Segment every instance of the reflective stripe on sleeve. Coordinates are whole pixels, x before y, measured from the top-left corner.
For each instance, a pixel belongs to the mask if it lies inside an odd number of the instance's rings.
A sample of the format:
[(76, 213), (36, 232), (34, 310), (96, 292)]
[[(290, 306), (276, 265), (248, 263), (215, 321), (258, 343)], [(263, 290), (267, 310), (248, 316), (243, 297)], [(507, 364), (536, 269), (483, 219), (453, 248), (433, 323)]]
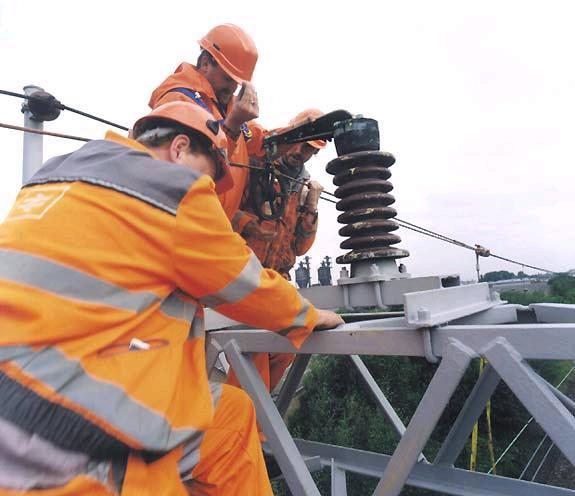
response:
[(237, 277), (225, 287), (214, 294), (205, 296), (199, 299), (200, 303), (212, 308), (216, 307), (223, 304), (233, 304), (243, 299), (249, 295), (259, 287), (262, 269), (262, 267), (256, 256), (252, 253), (245, 267)]
[(196, 314), (194, 318), (191, 323), (188, 338), (189, 339), (205, 337), (205, 328), (204, 319), (203, 315)]
[(160, 311), (169, 317), (176, 319), (184, 320), (190, 322), (194, 320), (197, 309), (197, 304), (187, 300), (185, 300), (181, 297), (187, 297), (187, 295), (179, 290), (175, 290), (167, 297), (163, 301), (160, 306)]
[(306, 317), (309, 310), (311, 306), (310, 302), (306, 299), (300, 296), (302, 304), (300, 310), (292, 322), (290, 326), (279, 331), (278, 332), (280, 335), (285, 336), (293, 330), (298, 329), (305, 327), (306, 323)]

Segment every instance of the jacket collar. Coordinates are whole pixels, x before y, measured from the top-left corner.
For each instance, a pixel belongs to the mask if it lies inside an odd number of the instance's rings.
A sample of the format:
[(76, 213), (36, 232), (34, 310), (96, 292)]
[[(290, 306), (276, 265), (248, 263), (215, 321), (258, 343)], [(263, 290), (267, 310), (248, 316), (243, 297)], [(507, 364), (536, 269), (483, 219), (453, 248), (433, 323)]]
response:
[(159, 100), (168, 92), (176, 88), (183, 87), (195, 90), (214, 101), (216, 101), (216, 95), (210, 83), (198, 70), (194, 65), (184, 62), (182, 62), (178, 67), (175, 72), (166, 78), (153, 92), (150, 99), (149, 104), (150, 108), (155, 108)]
[(139, 151), (143, 152), (149, 155), (154, 159), (158, 159), (154, 152), (145, 146), (138, 142), (130, 138), (125, 137), (113, 131), (106, 131), (105, 139), (130, 148)]

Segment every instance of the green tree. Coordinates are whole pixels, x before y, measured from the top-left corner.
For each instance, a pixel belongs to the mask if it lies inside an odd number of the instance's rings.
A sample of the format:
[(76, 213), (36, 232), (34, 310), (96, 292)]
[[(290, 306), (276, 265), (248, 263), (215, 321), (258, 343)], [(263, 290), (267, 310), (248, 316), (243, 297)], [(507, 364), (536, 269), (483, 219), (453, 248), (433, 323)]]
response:
[(570, 276), (565, 274), (560, 275), (556, 276), (549, 280), (548, 285), (550, 286), (552, 294), (564, 298), (566, 303), (575, 303), (575, 277)]
[(486, 273), (480, 277), (480, 282), (493, 282), (502, 280), (513, 279), (518, 278), (515, 274), (511, 272), (502, 270), (503, 271), (494, 271)]

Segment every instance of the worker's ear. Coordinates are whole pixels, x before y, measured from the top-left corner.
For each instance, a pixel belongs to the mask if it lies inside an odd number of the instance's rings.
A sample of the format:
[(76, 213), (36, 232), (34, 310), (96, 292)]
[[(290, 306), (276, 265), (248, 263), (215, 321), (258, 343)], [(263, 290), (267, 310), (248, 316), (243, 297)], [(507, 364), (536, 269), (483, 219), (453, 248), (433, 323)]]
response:
[(189, 150), (190, 142), (189, 137), (183, 134), (179, 134), (172, 141), (170, 145), (169, 152), (170, 161), (176, 163), (182, 163), (182, 160)]

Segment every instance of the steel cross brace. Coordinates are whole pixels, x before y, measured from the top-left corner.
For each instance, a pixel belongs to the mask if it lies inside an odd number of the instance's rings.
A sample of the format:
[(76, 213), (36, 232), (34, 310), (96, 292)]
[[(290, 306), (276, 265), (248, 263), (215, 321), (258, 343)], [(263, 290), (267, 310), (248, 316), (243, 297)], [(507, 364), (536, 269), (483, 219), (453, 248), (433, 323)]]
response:
[(565, 456), (571, 464), (575, 466), (575, 417), (552, 390), (528, 364), (523, 361), (521, 355), (503, 338), (498, 338), (488, 345), (483, 354), (496, 370), (499, 375), (507, 384), (512, 391)]
[(452, 396), (471, 360), (476, 355), (472, 350), (466, 347), (456, 340), (452, 340), (446, 349), (444, 356), (395, 451), (389, 462), (379, 483), (374, 492), (374, 496), (396, 496), (400, 493), (440, 418), (449, 400)]
[[(311, 357), (307, 355), (298, 356), (292, 367), (281, 390), (277, 403), (277, 410), (273, 402), (252, 362), (241, 351), (236, 342), (232, 340), (224, 347), (224, 351), (242, 386), (251, 396), (256, 407), (259, 422), (268, 438), (268, 442), (281, 467), (287, 482), (295, 494), (310, 495), (319, 494), (306, 466), (295, 444), (281, 418), (285, 413)], [(380, 406), (386, 417), (400, 436), (405, 433), (405, 426), (359, 357), (352, 355), (351, 360), (356, 366), (366, 385)], [(342, 496), (347, 495), (345, 471), (334, 463), (331, 467), (332, 475), (332, 494)], [(215, 350), (219, 349), (218, 344), (214, 343), (210, 347)]]
[(475, 424), (482, 413), (500, 381), (500, 377), (490, 364), (488, 363), (467, 399), (451, 429), (445, 439), (434, 461), (435, 464), (440, 464), (453, 465), (466, 443), (470, 435)]
[(266, 436), (275, 457), (290, 488), (295, 495), (310, 496), (321, 496), (312, 478), (309, 471), (269, 393), (252, 361), (242, 353), (236, 342), (232, 340), (225, 345), (224, 350), (226, 357), (233, 368), (242, 387), (251, 397), (256, 409), (258, 421)]

